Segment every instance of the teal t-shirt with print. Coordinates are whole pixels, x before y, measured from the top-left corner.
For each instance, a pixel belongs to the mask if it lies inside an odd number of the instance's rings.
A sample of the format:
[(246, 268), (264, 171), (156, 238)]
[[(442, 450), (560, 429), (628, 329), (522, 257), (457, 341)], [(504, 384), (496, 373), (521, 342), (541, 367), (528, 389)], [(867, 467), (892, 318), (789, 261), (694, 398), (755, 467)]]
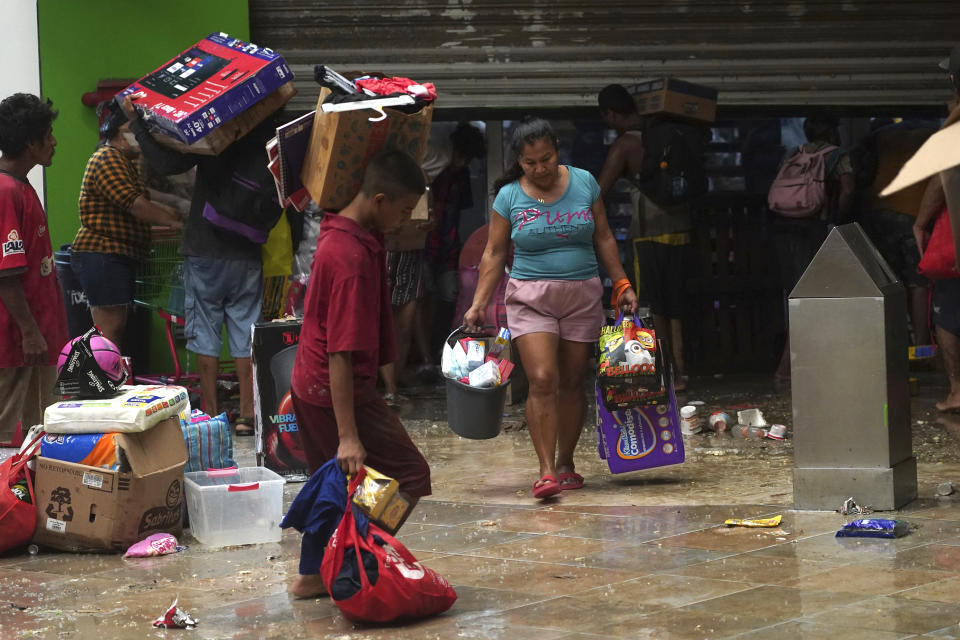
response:
[(524, 192), (518, 180), (503, 186), (493, 202), (493, 210), (511, 223), (511, 236), (514, 246), (514, 259), (510, 276), (520, 280), (586, 280), (598, 276), (598, 265), (593, 241), (595, 224), (592, 206), (600, 196), (600, 187), (591, 174), (584, 170), (568, 166), (569, 176), (568, 186), (562, 196), (553, 203), (541, 203)]

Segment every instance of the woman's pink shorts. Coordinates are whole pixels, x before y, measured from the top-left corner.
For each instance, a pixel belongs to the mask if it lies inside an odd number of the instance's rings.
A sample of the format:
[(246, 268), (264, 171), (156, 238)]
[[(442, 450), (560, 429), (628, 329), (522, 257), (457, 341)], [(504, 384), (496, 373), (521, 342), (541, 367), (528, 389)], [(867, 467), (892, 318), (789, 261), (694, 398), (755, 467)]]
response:
[(603, 289), (599, 276), (588, 280), (519, 280), (511, 278), (508, 283), (505, 295), (508, 325), (512, 337), (538, 332), (556, 333), (561, 339), (575, 342), (594, 342), (598, 339), (604, 320), (601, 300)]

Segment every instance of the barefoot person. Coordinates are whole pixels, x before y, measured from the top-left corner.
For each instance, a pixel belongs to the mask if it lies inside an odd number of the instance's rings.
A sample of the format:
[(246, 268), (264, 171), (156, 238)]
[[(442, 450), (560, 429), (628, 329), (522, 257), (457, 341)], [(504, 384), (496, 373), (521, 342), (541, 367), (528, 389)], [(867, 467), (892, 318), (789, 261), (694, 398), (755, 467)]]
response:
[[(409, 514), (421, 496), (431, 495), (430, 468), (396, 416), (392, 413), (376, 390), (378, 367), (396, 361), (396, 342), (391, 316), (390, 293), (387, 285), (384, 249), (379, 236), (404, 224), (425, 189), (423, 173), (413, 159), (399, 151), (386, 151), (374, 157), (366, 169), (360, 192), (339, 214), (324, 216), (305, 302), (303, 326), (291, 381), (291, 393), (310, 474), (335, 456), (344, 473), (356, 474), (365, 463), (399, 482), (399, 491), (410, 504)], [(300, 565), (300, 572), (289, 590), (296, 597), (305, 598), (325, 594), (318, 561), (309, 566)], [(323, 558), (306, 536), (301, 546), (301, 557)]]
[(525, 416), (539, 461), (539, 478), (533, 485), (533, 496), (540, 499), (583, 486), (583, 478), (576, 473), (573, 454), (582, 430), (585, 413), (584, 379), (589, 358), (603, 324), (601, 299), (603, 291), (598, 269), (600, 264), (615, 283), (619, 307), (635, 313), (638, 301), (625, 275), (600, 195), (600, 187), (589, 172), (559, 163), (557, 138), (549, 123), (541, 119), (526, 119), (515, 129), (511, 145), (516, 161), (495, 185), (496, 194), (486, 248), (480, 266), (478, 287), (463, 324), (475, 331), (486, 323), (485, 312), (503, 273), (511, 239), (516, 250), (506, 294), (508, 323), (530, 384)]

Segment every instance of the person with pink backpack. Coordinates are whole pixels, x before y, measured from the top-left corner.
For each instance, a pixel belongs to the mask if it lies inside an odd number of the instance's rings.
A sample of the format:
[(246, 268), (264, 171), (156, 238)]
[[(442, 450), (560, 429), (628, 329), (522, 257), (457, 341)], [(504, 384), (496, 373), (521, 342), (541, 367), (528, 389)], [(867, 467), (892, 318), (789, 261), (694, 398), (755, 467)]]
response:
[[(854, 201), (855, 187), (854, 169), (849, 155), (838, 146), (837, 121), (831, 117), (814, 116), (806, 119), (803, 126), (808, 142), (789, 155), (782, 164), (768, 194), (768, 206), (774, 214), (774, 238), (779, 261), (781, 284), (788, 297), (826, 238), (828, 227), (848, 221)], [(776, 384), (786, 384), (790, 378), (790, 359), (789, 340), (787, 338), (774, 379)]]

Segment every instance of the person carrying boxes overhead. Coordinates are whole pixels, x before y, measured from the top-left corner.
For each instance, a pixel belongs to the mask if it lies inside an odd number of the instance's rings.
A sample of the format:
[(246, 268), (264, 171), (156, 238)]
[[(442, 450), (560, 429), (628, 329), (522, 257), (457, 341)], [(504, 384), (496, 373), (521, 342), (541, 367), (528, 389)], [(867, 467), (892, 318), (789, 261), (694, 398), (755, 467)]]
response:
[(226, 325), (230, 353), (236, 365), (240, 396), (240, 413), (234, 424), (237, 436), (252, 436), (254, 432), (251, 350), (251, 328), (261, 317), (264, 284), (261, 256), (261, 240), (245, 235), (239, 225), (230, 226), (230, 219), (255, 217), (268, 231), (283, 213), (276, 201), (274, 181), (266, 166), (265, 143), (276, 133), (273, 119), (269, 118), (216, 156), (181, 153), (165, 147), (154, 139), (127, 96), (121, 105), (143, 154), (153, 170), (162, 175), (175, 175), (197, 166), (196, 183), (180, 249), (184, 257), (185, 329), (188, 350), (197, 355), (204, 412), (217, 416), (217, 381), (222, 327)]
[[(407, 220), (426, 187), (421, 167), (407, 154), (395, 150), (378, 153), (367, 166), (359, 192), (341, 212), (324, 216), (305, 301), (303, 323), (291, 381), (291, 394), (310, 474), (336, 455), (343, 472), (355, 475), (365, 463), (399, 482), (400, 494), (410, 503), (410, 512), (420, 498), (431, 493), (429, 464), (376, 390), (378, 367), (394, 361), (397, 353), (381, 233), (397, 229)], [(289, 590), (295, 597), (308, 598), (326, 593), (317, 566), (315, 574), (299, 574)]]

